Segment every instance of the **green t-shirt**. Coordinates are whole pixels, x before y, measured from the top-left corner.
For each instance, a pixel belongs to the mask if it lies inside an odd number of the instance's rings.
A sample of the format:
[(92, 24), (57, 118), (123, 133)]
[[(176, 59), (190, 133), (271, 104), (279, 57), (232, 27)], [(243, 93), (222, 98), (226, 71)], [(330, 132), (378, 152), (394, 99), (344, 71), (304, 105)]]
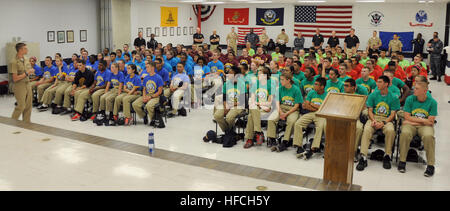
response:
[(301, 82), (302, 80), (306, 78), (303, 72), (301, 71), (300, 70), (299, 74), (295, 74), (294, 72), (293, 77), (295, 78), (299, 81)]
[(314, 90), (313, 90), (309, 92), (305, 100), (317, 105), (321, 106), (327, 95), (327, 93), (325, 90), (324, 93), (320, 95)]
[(255, 94), (256, 98), (256, 102), (267, 102), (269, 99), (270, 94), (271, 96), (271, 80), (268, 80), (266, 84), (262, 84), (258, 79), (255, 85), (254, 83), (249, 89), (250, 93)]
[(301, 85), (300, 87), (303, 92), (305, 95), (306, 97), (308, 93), (312, 90), (314, 90), (314, 87), (315, 79), (311, 80), (313, 81), (309, 81), (306, 77), (303, 81), (302, 79)]
[(366, 105), (368, 108), (373, 108), (373, 114), (386, 117), (390, 116), (391, 112), (391, 111), (395, 111), (400, 109), (400, 103), (399, 98), (389, 91), (388, 94), (384, 96), (381, 95), (379, 90), (375, 90), (372, 94), (370, 94), (367, 100)]
[(304, 57), (299, 57), (299, 61), (303, 64), (304, 64)]
[(365, 87), (368, 91), (369, 93), (373, 92), (371, 91), (377, 88), (377, 87), (376, 83), (374, 79), (370, 78), (369, 79), (368, 81), (364, 81), (363, 78), (360, 78), (356, 80), (356, 84), (359, 85), (361, 85)]
[(245, 82), (242, 78), (238, 78), (237, 83), (235, 83), (229, 80), (224, 83), (222, 93), (226, 95), (226, 99), (224, 99), (228, 102), (245, 102), (245, 93), (246, 91)]
[(380, 57), (379, 59), (378, 57), (377, 65), (378, 65), (383, 69), (385, 68), (388, 63), (389, 63), (390, 59), (386, 57), (384, 59)]
[(248, 55), (252, 57), (253, 57), (254, 54), (255, 56), (255, 51), (252, 49), (251, 48), (248, 52)]
[(367, 59), (360, 58), (362, 59), (358, 62), (361, 64), (365, 66), (366, 66), (366, 62), (371, 58), (367, 57), (365, 58)]
[(401, 79), (394, 77), (392, 81), (392, 85), (396, 86), (399, 90), (400, 89), (405, 86), (405, 84)]
[(406, 60), (403, 60), (399, 62), (399, 66), (403, 67), (401, 68), (403, 69), (408, 68), (406, 67), (410, 66), (410, 62)]
[(368, 96), (367, 95), (369, 94), (367, 88), (366, 88), (362, 85), (357, 85), (356, 88), (355, 94), (364, 95)]
[(339, 77), (338, 80), (343, 83), (346, 83), (344, 82), (348, 79), (350, 79), (352, 78), (347, 75), (344, 76), (346, 77), (341, 78), (343, 77)]
[(257, 79), (258, 80), (256, 75), (252, 72), (251, 71), (247, 73), (244, 77), (245, 84), (246, 86), (249, 85), (256, 83)]
[(336, 81), (338, 82), (332, 82), (331, 80), (327, 80), (327, 85), (326, 83), (325, 91), (329, 93), (331, 92), (332, 93), (339, 93), (344, 91), (344, 84), (338, 80)]
[[(392, 85), (388, 87), (388, 92), (391, 93), (398, 98), (400, 98), (401, 94), (400, 89), (399, 90), (396, 86)], [(375, 93), (375, 91), (379, 91), (378, 86), (374, 91)]]
[(432, 97), (427, 95), (427, 99), (423, 102), (418, 101), (416, 96), (412, 95), (411, 95), (409, 96), (408, 96), (405, 102), (405, 104), (403, 108), (404, 111), (410, 113), (411, 115), (412, 116), (417, 118), (426, 119), (430, 116), (437, 116), (437, 103)]
[(283, 105), (294, 106), (295, 104), (299, 104), (303, 103), (303, 100), (299, 87), (295, 85), (291, 85), (293, 86), (289, 89), (285, 88), (284, 86), (280, 87), (280, 104)]
[(279, 58), (279, 56), (282, 54), (280, 53), (273, 52), (271, 55), (273, 61), (274, 61), (278, 62)]

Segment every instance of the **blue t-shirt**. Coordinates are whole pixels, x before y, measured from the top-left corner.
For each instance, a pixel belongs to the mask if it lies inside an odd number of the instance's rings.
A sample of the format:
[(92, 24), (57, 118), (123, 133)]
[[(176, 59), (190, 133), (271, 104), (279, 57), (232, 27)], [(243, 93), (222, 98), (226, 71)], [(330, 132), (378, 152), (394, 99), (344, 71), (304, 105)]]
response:
[(141, 67), (142, 70), (146, 70), (145, 63), (144, 61), (138, 62), (137, 59), (134, 63), (135, 65)]
[(212, 73), (221, 72), (223, 75), (224, 71), (224, 66), (222, 62), (218, 60), (217, 62), (212, 61), (208, 63), (208, 67), (210, 68), (210, 72)]
[(195, 76), (202, 76), (200, 77), (205, 78), (206, 74), (208, 74), (210, 72), (210, 68), (208, 66), (204, 66), (200, 69), (201, 68), (198, 68), (197, 71), (195, 67), (197, 67), (197, 66), (194, 66), (194, 73)]
[(169, 74), (169, 70), (167, 68), (163, 67), (159, 72), (155, 67), (155, 72), (161, 77), (164, 83), (163, 82), (163, 86), (165, 82), (169, 82), (170, 81)]
[[(63, 61), (62, 60), (63, 66), (64, 68), (68, 68), (67, 65), (67, 63)], [(56, 67), (56, 63), (57, 62), (53, 61), (52, 65)]]
[(43, 75), (43, 72), (41, 67), (36, 64), (32, 67), (35, 69), (35, 75), (40, 77), (41, 76)]
[(180, 82), (183, 81), (183, 85), (188, 84), (190, 84), (190, 80), (188, 75), (186, 73), (182, 73), (182, 74), (179, 73), (174, 76), (173, 75), (172, 82), (172, 86), (174, 87), (178, 87)]
[[(189, 65), (191, 64), (187, 64), (184, 66), (185, 72), (187, 75), (192, 75), (194, 74), (193, 70), (193, 66)], [(172, 79), (174, 76), (175, 75), (179, 74), (176, 72), (175, 73), (171, 75), (173, 75)]]
[(57, 70), (57, 74), (56, 72), (55, 78), (59, 80), (63, 80), (64, 79), (65, 81), (65, 77), (68, 75), (69, 71), (69, 70), (66, 65), (66, 67), (63, 66), (61, 70), (61, 71), (60, 73), (58, 68), (56, 68)]
[(156, 74), (152, 76), (150, 75), (148, 75), (146, 76), (143, 81), (143, 86), (145, 86), (146, 90), (146, 94), (151, 95), (157, 92), (160, 86), (161, 88), (164, 84), (164, 83), (160, 75)]
[(124, 83), (125, 78), (122, 72), (120, 71), (119, 70), (117, 75), (116, 73), (116, 75), (111, 72), (109, 79), (108, 77), (110, 84), (110, 88), (119, 88), (120, 84), (120, 83)]
[(128, 75), (125, 80), (124, 82), (124, 86), (129, 90), (131, 90), (135, 87), (139, 87), (135, 90), (139, 91), (143, 90), (142, 89), (141, 85), (142, 86), (140, 77), (136, 75), (135, 76), (131, 78), (131, 75)]
[(101, 72), (102, 71), (97, 71), (95, 76), (94, 80), (98, 82), (97, 83), (96, 86), (99, 87), (103, 86), (108, 81), (109, 81), (110, 74), (111, 74), (110, 70), (106, 69), (105, 71)]
[(165, 60), (165, 64), (169, 64), (171, 67), (171, 69), (169, 69), (173, 72), (176, 71), (176, 67), (177, 65), (180, 61), (181, 60), (177, 57), (173, 57), (173, 58), (169, 60)]
[(55, 66), (52, 65), (51, 67), (45, 66), (43, 72), (42, 76), (46, 79), (46, 80), (56, 76), (56, 75), (59, 71), (58, 70)]

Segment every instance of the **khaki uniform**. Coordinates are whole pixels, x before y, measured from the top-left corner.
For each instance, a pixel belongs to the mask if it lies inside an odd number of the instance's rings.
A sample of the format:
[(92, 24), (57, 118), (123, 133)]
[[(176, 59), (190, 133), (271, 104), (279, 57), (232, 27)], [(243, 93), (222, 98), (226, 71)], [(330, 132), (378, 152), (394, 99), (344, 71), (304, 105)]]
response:
[(55, 86), (52, 85), (54, 85), (53, 83), (50, 87), (45, 90), (42, 98), (42, 103), (46, 105), (50, 105), (52, 103), (54, 96), (55, 98), (56, 91), (59, 85), (59, 84)]
[[(159, 103), (160, 99), (159, 95), (158, 97), (150, 99), (146, 104), (145, 108), (147, 111), (149, 120), (152, 120), (154, 116), (155, 107), (156, 107), (155, 105)], [(145, 116), (145, 112), (143, 111), (142, 106), (144, 105), (143, 101), (143, 97), (141, 96), (133, 102), (132, 106), (135, 111), (139, 117), (139, 118), (143, 118)]]
[(270, 114), (260, 109), (250, 109), (248, 117), (247, 125), (246, 126), (245, 135), (244, 139), (246, 140), (249, 139), (253, 139), (255, 131), (256, 132), (262, 132), (261, 125), (261, 116), (264, 116)]
[(403, 124), (402, 127), (400, 137), (400, 161), (406, 162), (407, 155), (410, 147), (410, 144), (414, 136), (418, 134), (421, 138), (421, 139), (424, 144), (424, 148), (426, 152), (427, 165), (435, 165), (435, 147), (434, 128), (430, 126), (413, 126), (409, 124)]
[(113, 110), (114, 103), (115, 99), (118, 95), (118, 88), (111, 88), (113, 89), (109, 89), (108, 92), (103, 94), (100, 98), (100, 108), (98, 108), (102, 111), (108, 112), (112, 112)]
[(38, 86), (37, 87), (38, 102), (43, 103), (42, 99), (45, 91), (52, 85), (54, 84), (52, 83), (45, 83), (43, 84), (42, 84)]
[(113, 113), (114, 115), (118, 115), (118, 112), (121, 105), (123, 104), (123, 113), (126, 118), (131, 118), (131, 103), (132, 103), (137, 99), (140, 97), (141, 93), (139, 90), (137, 94), (130, 95), (127, 93), (123, 93), (115, 98), (114, 108)]
[(217, 109), (215, 113), (214, 114), (214, 118), (223, 132), (227, 131), (233, 127), (235, 123), (236, 117), (244, 111), (244, 109), (238, 108), (232, 108), (225, 116), (225, 111), (222, 107), (222, 109)]
[[(63, 98), (65, 94), (65, 92), (69, 87), (71, 88), (72, 87), (72, 83), (67, 81), (61, 81), (58, 86), (55, 93), (54, 102), (57, 105), (61, 106), (63, 102)], [(69, 94), (70, 94), (71, 89), (70, 88)], [(69, 98), (69, 103), (70, 101), (70, 96)]]
[(268, 45), (268, 41), (265, 41), (269, 38), (267, 34), (263, 34), (261, 35), (260, 36), (260, 42), (261, 46), (265, 47), (266, 46)]
[[(24, 122), (30, 122), (31, 118), (32, 104), (33, 96), (31, 87), (28, 76), (18, 81), (13, 83), (13, 90), (17, 103), (17, 105), (14, 110), (12, 114), (12, 118), (18, 120), (21, 114)], [(17, 57), (11, 61), (10, 64), (11, 69), (10, 72), (11, 75), (15, 73), (15, 74), (20, 75), (24, 73), (29, 69), (32, 69), (28, 58), (24, 57), (23, 59), (18, 59)]]
[(298, 119), (295, 123), (294, 132), (294, 136), (293, 145), (300, 146), (302, 146), (303, 138), (303, 129), (307, 129), (305, 128), (312, 122), (314, 122), (315, 126), (315, 133), (313, 142), (311, 146), (311, 148), (319, 148), (322, 136), (322, 135), (325, 131), (324, 129), (326, 126), (326, 120), (325, 118), (321, 118), (316, 116), (316, 112), (311, 112), (306, 114), (305, 114)]
[[(366, 156), (367, 156), (371, 138), (372, 138), (373, 134), (376, 130), (371, 126), (372, 122), (370, 119), (365, 124), (361, 140), (361, 153)], [(392, 152), (392, 147), (394, 142), (395, 134), (394, 126), (392, 122), (388, 122), (382, 129), (383, 133), (385, 136), (385, 153), (391, 156)], [(374, 115), (375, 120), (378, 121), (383, 121), (387, 119), (387, 117), (380, 116), (376, 115)]]
[(96, 91), (92, 94), (91, 100), (92, 98), (93, 108), (92, 112), (97, 112), (99, 111), (100, 101), (101, 96), (103, 96), (105, 92), (105, 89), (100, 89)]
[(70, 95), (73, 89), (73, 86), (71, 82), (70, 84), (66, 89), (65, 91), (64, 89), (64, 96), (63, 107), (67, 109), (71, 107), (71, 98), (72, 96)]
[(400, 40), (391, 40), (389, 43), (389, 47), (391, 48), (391, 52), (401, 51), (402, 46), (403, 46)]
[(378, 37), (371, 37), (368, 41), (368, 45), (370, 49), (373, 49), (375, 45), (376, 46), (381, 45), (382, 43), (380, 38)]
[(170, 91), (170, 95), (168, 96), (172, 96), (172, 109), (173, 107), (172, 113), (175, 114), (176, 114), (180, 104), (181, 99), (184, 95), (186, 90), (178, 89), (173, 92)]
[(235, 54), (236, 56), (237, 54), (237, 44), (238, 36), (236, 32), (230, 32), (227, 36), (226, 40), (228, 41), (230, 47), (232, 47)]
[(91, 97), (91, 95), (89, 91), (89, 88), (86, 88), (76, 91), (74, 96), (75, 102), (74, 101), (75, 107), (75, 111), (82, 114), (83, 112), (86, 101)]
[[(284, 133), (284, 137), (283, 140), (288, 141), (290, 140), (290, 137), (294, 128), (294, 125), (297, 120), (299, 116), (299, 113), (300, 112), (296, 111), (287, 116), (286, 121), (287, 124), (286, 129)], [(279, 119), (279, 113), (280, 112), (276, 111), (269, 116), (268, 122), (267, 137), (270, 138), (276, 138), (276, 129)], [(282, 105), (280, 105), (280, 109), (284, 112), (287, 112), (292, 109), (292, 106)]]
[(284, 34), (282, 33), (277, 36), (277, 40), (283, 40), (285, 45), (289, 42), (289, 38), (287, 34), (285, 32)]

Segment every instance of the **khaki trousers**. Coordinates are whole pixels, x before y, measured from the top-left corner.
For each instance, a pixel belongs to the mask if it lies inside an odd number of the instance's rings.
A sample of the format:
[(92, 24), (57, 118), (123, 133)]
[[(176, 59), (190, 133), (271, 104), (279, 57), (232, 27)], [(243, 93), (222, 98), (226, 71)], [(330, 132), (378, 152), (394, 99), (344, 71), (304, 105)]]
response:
[(400, 137), (400, 161), (406, 162), (407, 155), (410, 147), (410, 144), (414, 136), (418, 134), (424, 144), (424, 148), (426, 152), (427, 160), (427, 165), (435, 165), (435, 147), (434, 128), (430, 126), (413, 126), (409, 124), (403, 124), (402, 127)]
[[(372, 122), (370, 119), (365, 124), (361, 140), (361, 153), (366, 156), (367, 156), (371, 138), (372, 138), (373, 134), (376, 130), (371, 126)], [(392, 153), (392, 147), (394, 142), (395, 134), (394, 126), (392, 122), (388, 122), (382, 129), (385, 136), (385, 153), (389, 155), (393, 154)], [(387, 119), (387, 117), (379, 116), (375, 115), (374, 118), (378, 121), (383, 121)]]
[(267, 115), (268, 113), (262, 110), (256, 109), (250, 109), (247, 122), (244, 139), (253, 139), (255, 131), (256, 132), (262, 132), (261, 125), (261, 116)]
[[(276, 129), (279, 119), (279, 111), (275, 111), (269, 116), (268, 121), (267, 138), (276, 138), (277, 134), (276, 133)], [(286, 121), (287, 124), (286, 129), (284, 133), (284, 137), (283, 140), (288, 141), (290, 140), (290, 137), (294, 128), (294, 125), (297, 120), (299, 116), (299, 113), (300, 112), (296, 111), (287, 116)], [(292, 107), (290, 106), (282, 105), (280, 106), (283, 112), (288, 112)]]
[(118, 88), (115, 88), (108, 90), (108, 92), (103, 94), (100, 98), (100, 111), (111, 112), (112, 112), (114, 104), (114, 101), (118, 94)]
[(172, 105), (173, 109), (172, 112), (173, 114), (177, 114), (177, 110), (179, 109), (180, 102), (182, 97), (183, 97), (186, 90), (178, 89), (173, 92), (171, 92), (172, 98)]
[(52, 84), (53, 85), (49, 87), (45, 90), (41, 100), (41, 104), (42, 103), (46, 105), (50, 105), (52, 103), (53, 99), (55, 96), (56, 91), (59, 85), (52, 87), (54, 85)]
[(358, 119), (356, 123), (356, 127), (355, 140), (355, 153), (360, 143), (361, 138), (363, 131), (363, 126), (364, 126), (359, 119)]
[(30, 123), (31, 119), (31, 115), (32, 107), (33, 96), (31, 86), (29, 83), (20, 82), (18, 83), (14, 83), (13, 90), (15, 98), (17, 102), (17, 105), (14, 110), (11, 118), (14, 119), (18, 120), (21, 115), (24, 122)]
[[(65, 96), (65, 91), (70, 87), (69, 95), (72, 88), (72, 83), (64, 81), (59, 84), (55, 94), (54, 103), (60, 106), (62, 105), (64, 96)], [(69, 107), (70, 105), (70, 97), (68, 97), (69, 101)]]
[(52, 85), (54, 83), (44, 83), (46, 84), (42, 84), (38, 86), (37, 86), (38, 102), (42, 103), (42, 98), (44, 93), (46, 89)]
[[(159, 96), (155, 98), (153, 98), (147, 102), (145, 108), (147, 111), (149, 120), (152, 120), (154, 116), (155, 105), (159, 103), (160, 98)], [(143, 97), (140, 97), (134, 101), (132, 105), (133, 108), (136, 112), (139, 117), (142, 118), (145, 116), (145, 112), (143, 111), (142, 106), (144, 105), (143, 101)]]
[(214, 114), (214, 118), (223, 132), (227, 131), (233, 127), (237, 116), (245, 110), (238, 108), (232, 108), (225, 116), (225, 110), (223, 109), (217, 109), (215, 113)]
[(70, 92), (71, 94), (73, 87), (71, 83), (64, 92), (64, 96), (63, 107), (66, 108), (70, 108), (71, 104), (71, 97)]
[(140, 97), (141, 93), (139, 91), (138, 94), (134, 95), (130, 95), (127, 93), (123, 93), (115, 98), (114, 108), (113, 113), (114, 115), (118, 115), (118, 112), (121, 105), (123, 105), (123, 113), (126, 118), (131, 118), (131, 103), (132, 103), (137, 99)]
[(75, 93), (75, 111), (82, 114), (83, 112), (86, 101), (91, 97), (91, 95), (89, 91), (89, 88), (85, 88), (85, 89), (80, 90), (76, 92)]
[(92, 95), (93, 108), (92, 112), (95, 113), (99, 111), (100, 102), (101, 100), (100, 101), (101, 96), (103, 96), (105, 92), (105, 89), (102, 89), (95, 91)]
[(322, 136), (322, 135), (325, 131), (326, 125), (326, 119), (318, 117), (317, 117), (315, 112), (311, 112), (301, 116), (295, 123), (294, 134), (294, 138), (293, 145), (298, 146), (302, 146), (303, 138), (303, 129), (306, 129), (308, 125), (312, 122), (314, 122), (315, 126), (315, 133), (313, 142), (311, 146), (311, 148), (319, 148)]

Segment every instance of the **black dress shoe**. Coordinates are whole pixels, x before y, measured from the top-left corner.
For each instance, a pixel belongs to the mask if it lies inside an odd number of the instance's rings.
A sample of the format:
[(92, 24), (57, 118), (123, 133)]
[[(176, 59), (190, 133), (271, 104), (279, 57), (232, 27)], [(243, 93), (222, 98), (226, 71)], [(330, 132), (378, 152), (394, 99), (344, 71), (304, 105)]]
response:
[(428, 80), (437, 80), (437, 77), (433, 77)]
[(144, 116), (143, 120), (145, 125), (149, 124), (148, 123), (148, 117), (146, 116)]
[(441, 77), (438, 77), (437, 81), (439, 82), (443, 81), (441, 79)]
[(176, 114), (170, 113), (168, 113), (167, 116), (168, 118), (172, 118), (176, 116)]
[(71, 110), (62, 108), (61, 110), (64, 111), (59, 114), (63, 115), (71, 114), (73, 112)]
[(60, 114), (62, 112), (62, 108), (60, 108), (56, 107), (52, 109), (52, 114), (57, 115), (55, 114)]

